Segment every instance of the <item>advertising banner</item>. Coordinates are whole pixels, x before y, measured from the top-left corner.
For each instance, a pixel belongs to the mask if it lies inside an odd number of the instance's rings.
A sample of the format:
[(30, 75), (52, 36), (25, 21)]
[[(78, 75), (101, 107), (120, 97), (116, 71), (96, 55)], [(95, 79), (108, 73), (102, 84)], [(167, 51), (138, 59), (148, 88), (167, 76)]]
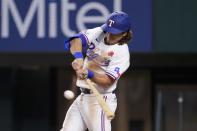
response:
[(151, 7), (151, 0), (139, 0), (141, 1), (133, 0), (70, 0), (1, 0), (0, 3), (0, 52), (29, 52), (33, 53), (40, 52), (64, 52), (64, 40), (69, 37), (82, 30), (93, 27), (102, 25), (105, 21), (107, 16), (114, 11), (123, 11), (129, 14), (132, 22), (132, 29), (134, 33), (134, 37), (133, 41), (131, 45), (129, 45), (131, 51), (138, 52), (150, 52), (152, 46)]

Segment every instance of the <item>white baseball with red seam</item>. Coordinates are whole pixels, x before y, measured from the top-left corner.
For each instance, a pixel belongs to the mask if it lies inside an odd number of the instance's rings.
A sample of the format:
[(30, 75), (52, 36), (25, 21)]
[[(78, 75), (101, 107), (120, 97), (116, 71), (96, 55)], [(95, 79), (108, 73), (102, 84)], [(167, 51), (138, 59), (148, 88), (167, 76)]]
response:
[(65, 90), (64, 93), (64, 97), (69, 100), (73, 99), (75, 95), (74, 95), (73, 91), (69, 90)]

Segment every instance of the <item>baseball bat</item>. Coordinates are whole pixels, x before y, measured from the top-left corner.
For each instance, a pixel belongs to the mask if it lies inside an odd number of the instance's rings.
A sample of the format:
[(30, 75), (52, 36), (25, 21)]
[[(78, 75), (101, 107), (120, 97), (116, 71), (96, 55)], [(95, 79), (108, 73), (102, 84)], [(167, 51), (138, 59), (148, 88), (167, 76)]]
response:
[(102, 96), (98, 91), (91, 81), (92, 80), (87, 79), (86, 81), (93, 93), (96, 97), (99, 104), (103, 110), (106, 115), (108, 119), (112, 120), (115, 116), (114, 112), (111, 111), (111, 110), (105, 101)]

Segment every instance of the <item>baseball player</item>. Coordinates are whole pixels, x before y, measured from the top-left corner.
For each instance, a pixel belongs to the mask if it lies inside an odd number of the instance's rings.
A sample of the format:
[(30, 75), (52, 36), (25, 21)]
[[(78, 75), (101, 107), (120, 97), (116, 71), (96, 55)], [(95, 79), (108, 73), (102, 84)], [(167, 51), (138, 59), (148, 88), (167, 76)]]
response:
[[(132, 37), (130, 22), (129, 18), (127, 13), (122, 12), (115, 12), (110, 14), (106, 22), (102, 26), (91, 29), (86, 30), (79, 33), (65, 41), (65, 48), (70, 50), (75, 59), (72, 63), (72, 67), (76, 72), (78, 79), (76, 85), (81, 89), (81, 94), (77, 97), (68, 110), (61, 131), (84, 131), (87, 129), (90, 131), (111, 131), (111, 122), (105, 115), (96, 98), (85, 81), (87, 78), (94, 82), (97, 89), (109, 106), (114, 113), (117, 106), (117, 101), (115, 93), (118, 81), (121, 76), (128, 68), (130, 64), (130, 56), (128, 46), (127, 44)], [(87, 47), (86, 53), (86, 57), (83, 56), (82, 50), (83, 47)]]

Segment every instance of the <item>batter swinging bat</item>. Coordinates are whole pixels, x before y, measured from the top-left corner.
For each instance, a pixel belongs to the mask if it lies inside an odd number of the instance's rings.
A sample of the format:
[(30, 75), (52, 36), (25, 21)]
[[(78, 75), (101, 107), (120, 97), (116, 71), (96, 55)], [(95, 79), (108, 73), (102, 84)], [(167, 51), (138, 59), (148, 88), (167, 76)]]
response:
[(113, 113), (107, 104), (104, 100), (100, 93), (98, 92), (96, 88), (91, 81), (92, 80), (87, 79), (86, 81), (93, 93), (96, 97), (98, 101), (98, 102), (105, 113), (107, 117), (107, 118), (111, 120), (115, 117), (114, 112)]

